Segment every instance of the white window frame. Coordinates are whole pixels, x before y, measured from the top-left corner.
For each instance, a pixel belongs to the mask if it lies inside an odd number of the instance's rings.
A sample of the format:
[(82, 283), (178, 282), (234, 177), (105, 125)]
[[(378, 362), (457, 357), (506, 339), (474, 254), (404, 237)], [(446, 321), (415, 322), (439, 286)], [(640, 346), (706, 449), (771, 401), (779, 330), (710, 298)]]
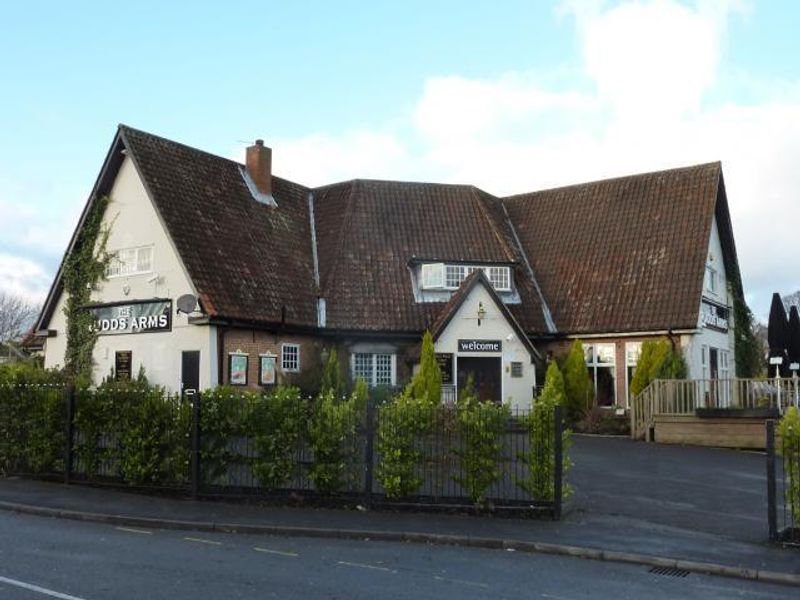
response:
[[(354, 380), (359, 377), (365, 380), (369, 387), (374, 387), (381, 385), (395, 386), (397, 381), (396, 370), (396, 354), (385, 352), (355, 352), (351, 354), (351, 374)], [(378, 356), (389, 356), (391, 361), (390, 383), (386, 383), (382, 382), (378, 383)], [(369, 356), (371, 361), (370, 374), (369, 380), (356, 373), (356, 355), (365, 356)]]
[[(644, 342), (639, 341), (635, 342), (625, 342), (625, 378), (626, 400), (629, 409), (631, 400), (627, 369), (633, 366), (635, 374), (635, 369), (641, 357), (641, 349)], [(632, 349), (636, 348), (638, 346), (638, 350), (636, 353), (636, 361), (631, 360), (630, 354)]]
[[(301, 355), (300, 344), (294, 343), (283, 343), (281, 346), (281, 370), (284, 372), (299, 372), (301, 367)], [(292, 367), (286, 367), (288, 356), (286, 352), (287, 349), (295, 349), (296, 366)]]
[[(594, 394), (594, 401), (593, 406), (596, 406), (597, 398), (597, 382), (598, 384), (597, 372), (598, 368), (611, 368), (613, 383), (613, 402), (611, 406), (603, 408), (611, 408), (617, 406), (617, 393), (618, 385), (616, 351), (616, 343), (598, 343), (588, 345), (584, 347), (585, 359), (586, 365), (590, 372), (590, 376), (592, 379)], [(598, 346), (608, 346), (613, 348), (613, 362), (609, 363), (604, 363), (597, 360), (598, 354), (597, 350)], [(586, 358), (587, 350), (590, 352), (590, 356)]]
[(423, 289), (439, 289), (444, 287), (444, 263), (430, 263), (428, 264), (423, 264), (421, 273), (422, 275), (422, 285)]
[(706, 265), (706, 290), (712, 294), (717, 296), (718, 290), (718, 273), (716, 269), (710, 265)]
[[(137, 247), (121, 248), (111, 253), (111, 259), (106, 269), (105, 277), (108, 279), (133, 276), (151, 273), (154, 271), (154, 245), (146, 245)], [(142, 256), (145, 252), (149, 252), (149, 268), (145, 269), (139, 268), (143, 261)], [(134, 256), (121, 261), (120, 255), (124, 255), (131, 252)]]
[[(511, 281), (511, 270), (509, 266), (493, 265), (480, 266), (449, 263), (428, 263), (422, 264), (421, 273), (421, 288), (426, 290), (431, 289), (454, 291), (458, 289), (463, 281), (476, 270), (482, 270), (492, 286), (497, 291), (506, 292), (512, 290)], [(453, 283), (454, 278), (459, 282)], [(458, 271), (458, 275), (453, 276)]]

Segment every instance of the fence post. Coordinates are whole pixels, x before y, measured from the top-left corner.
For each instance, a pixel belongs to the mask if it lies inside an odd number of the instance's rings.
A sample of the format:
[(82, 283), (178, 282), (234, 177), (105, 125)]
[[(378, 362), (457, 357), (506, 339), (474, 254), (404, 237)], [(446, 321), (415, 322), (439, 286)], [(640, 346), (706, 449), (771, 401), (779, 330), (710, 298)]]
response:
[(200, 422), (201, 416), (201, 394), (198, 392), (191, 393), (187, 392), (192, 404), (191, 453), (191, 468), (190, 475), (191, 497), (196, 500), (199, 497), (201, 473), (201, 443), (201, 426)]
[(368, 397), (366, 406), (365, 425), (365, 452), (364, 456), (365, 464), (364, 491), (364, 501), (366, 508), (371, 505), (373, 489), (374, 452), (375, 414), (375, 406), (372, 399)]
[(767, 485), (768, 519), (769, 540), (776, 541), (778, 537), (777, 526), (776, 485), (775, 443), (775, 420), (767, 420), (766, 425), (766, 451)]
[(563, 474), (563, 428), (562, 407), (557, 404), (554, 409), (554, 477), (553, 520), (560, 520), (562, 508)]
[(75, 398), (75, 389), (74, 385), (70, 383), (66, 387), (64, 391), (64, 397), (66, 413), (65, 430), (64, 469), (64, 484), (71, 484), (71, 477), (73, 469), (73, 450), (74, 428)]

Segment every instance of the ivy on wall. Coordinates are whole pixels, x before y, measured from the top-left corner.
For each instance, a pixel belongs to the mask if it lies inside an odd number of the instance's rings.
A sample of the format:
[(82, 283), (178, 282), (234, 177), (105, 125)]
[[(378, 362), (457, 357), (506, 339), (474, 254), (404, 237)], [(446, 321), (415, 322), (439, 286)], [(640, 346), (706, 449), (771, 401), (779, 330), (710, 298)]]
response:
[(741, 283), (737, 275), (732, 275), (729, 281), (729, 293), (732, 299), (736, 376), (742, 378), (751, 378), (763, 375), (764, 363), (761, 346), (753, 331), (753, 315), (744, 298)]
[(93, 361), (92, 355), (97, 335), (92, 329), (92, 314), (82, 308), (91, 300), (91, 293), (105, 277), (105, 271), (111, 257), (106, 248), (111, 228), (102, 226), (104, 213), (111, 199), (103, 195), (92, 202), (86, 219), (79, 233), (73, 248), (65, 260), (62, 278), (66, 300), (64, 311), (66, 318), (66, 339), (65, 368), (70, 378), (91, 381)]

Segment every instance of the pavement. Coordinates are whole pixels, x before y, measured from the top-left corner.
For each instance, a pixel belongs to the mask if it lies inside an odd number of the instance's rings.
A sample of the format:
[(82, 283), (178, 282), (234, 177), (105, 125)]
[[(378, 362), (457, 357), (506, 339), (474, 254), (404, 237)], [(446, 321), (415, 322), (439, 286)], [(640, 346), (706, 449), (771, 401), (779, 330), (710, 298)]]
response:
[(575, 436), (571, 455), (575, 465), (566, 477), (575, 491), (568, 502), (562, 522), (442, 514), (264, 506), (213, 501), (197, 501), (140, 495), (126, 492), (19, 479), (0, 479), (0, 508), (26, 513), (167, 529), (271, 534), (276, 535), (422, 542), (432, 544), (502, 548), (656, 566), (676, 566), (691, 571), (781, 583), (800, 585), (800, 552), (767, 543), (765, 455), (759, 453), (649, 444), (624, 439)]

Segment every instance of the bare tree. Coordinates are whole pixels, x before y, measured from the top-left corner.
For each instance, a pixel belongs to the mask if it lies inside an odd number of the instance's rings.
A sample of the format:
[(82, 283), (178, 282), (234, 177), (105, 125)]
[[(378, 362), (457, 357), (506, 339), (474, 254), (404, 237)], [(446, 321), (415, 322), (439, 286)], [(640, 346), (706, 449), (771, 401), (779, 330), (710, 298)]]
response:
[(787, 313), (789, 312), (791, 306), (794, 305), (800, 306), (800, 289), (792, 293), (782, 296), (782, 300)]
[(0, 291), (0, 343), (20, 339), (29, 328), (31, 327), (39, 312), (39, 307), (19, 296), (6, 292)]

